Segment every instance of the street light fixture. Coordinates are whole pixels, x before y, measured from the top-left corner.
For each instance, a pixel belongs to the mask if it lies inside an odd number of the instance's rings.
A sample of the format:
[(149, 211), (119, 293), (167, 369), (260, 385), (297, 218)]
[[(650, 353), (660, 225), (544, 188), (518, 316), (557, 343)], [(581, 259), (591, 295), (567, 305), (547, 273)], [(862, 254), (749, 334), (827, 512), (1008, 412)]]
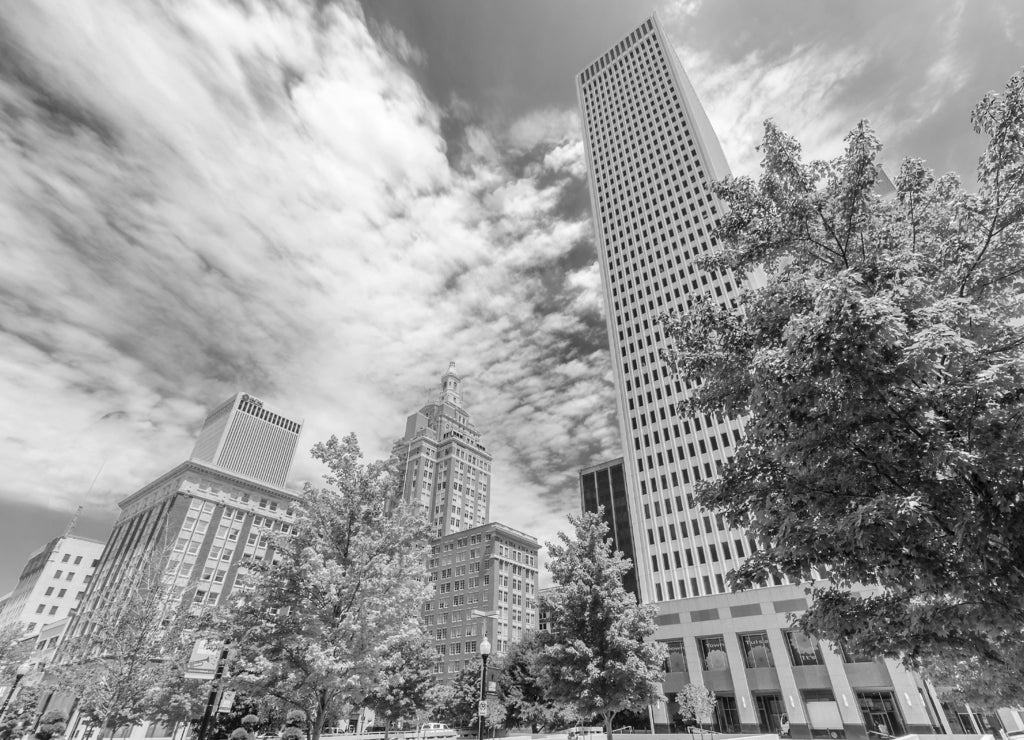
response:
[(25, 675), (27, 675), (31, 669), (31, 665), (27, 662), (23, 662), (16, 669), (14, 682), (11, 689), (8, 693), (3, 705), (0, 709), (0, 721), (2, 721), (8, 706), (16, 691), (19, 683)]
[(480, 690), (480, 704), (478, 708), (478, 740), (483, 740), (484, 736), (484, 722), (486, 714), (486, 667), (488, 658), (491, 651), (491, 645), (485, 633), (479, 647), (482, 662)]

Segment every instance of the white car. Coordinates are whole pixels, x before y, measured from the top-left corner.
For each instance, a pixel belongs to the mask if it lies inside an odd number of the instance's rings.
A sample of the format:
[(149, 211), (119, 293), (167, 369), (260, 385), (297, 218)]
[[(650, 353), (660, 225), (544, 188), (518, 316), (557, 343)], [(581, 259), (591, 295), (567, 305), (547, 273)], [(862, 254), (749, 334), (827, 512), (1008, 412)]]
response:
[(457, 740), (457, 733), (447, 725), (442, 723), (425, 723), (418, 728), (415, 735), (417, 740)]

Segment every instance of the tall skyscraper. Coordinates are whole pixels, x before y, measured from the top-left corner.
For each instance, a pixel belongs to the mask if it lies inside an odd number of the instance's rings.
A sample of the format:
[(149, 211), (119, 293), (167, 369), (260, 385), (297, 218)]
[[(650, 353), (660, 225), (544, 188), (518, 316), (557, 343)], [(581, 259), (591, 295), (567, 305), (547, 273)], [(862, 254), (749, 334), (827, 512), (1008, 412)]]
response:
[(580, 484), (581, 507), (583, 511), (595, 513), (603, 506), (603, 519), (608, 526), (615, 550), (621, 551), (633, 563), (633, 567), (624, 575), (623, 584), (625, 588), (636, 596), (637, 600), (641, 600), (636, 574), (636, 555), (633, 543), (632, 527), (629, 512), (629, 502), (625, 479), (623, 460), (619, 458), (582, 469), (579, 474)]
[[(667, 344), (655, 318), (670, 311), (686, 312), (698, 296), (733, 309), (747, 278), (729, 272), (700, 270), (697, 260), (717, 248), (712, 232), (723, 207), (711, 190), (713, 182), (729, 174), (725, 158), (707, 117), (657, 19), (652, 16), (577, 75), (577, 83), (614, 372), (639, 587), (645, 601), (659, 604), (657, 639), (666, 642), (670, 655), (664, 692), (671, 698), (685, 683), (701, 683), (717, 693), (716, 723), (721, 731), (776, 732), (785, 713), (795, 737), (865, 737), (881, 725), (891, 735), (949, 730), (929, 686), (891, 661), (851, 654), (837, 646), (822, 645), (789, 627), (788, 616), (808, 607), (803, 588), (777, 579), (768, 587), (735, 594), (727, 589), (726, 575), (758, 546), (744, 531), (727, 527), (722, 517), (696, 505), (693, 495), (697, 482), (715, 477), (742, 438), (743, 420), (715, 414), (680, 419), (673, 408), (692, 391), (690, 384), (666, 375), (658, 353)], [(657, 706), (656, 721), (663, 726), (675, 719), (675, 704)]]
[(262, 400), (245, 393), (238, 393), (216, 407), (209, 413), (200, 432), (190, 458), (194, 460), (210, 463), (226, 470), (242, 474), (256, 480), (276, 486), (283, 486), (287, 478), (302, 425), (302, 420), (291, 419), (278, 410), (264, 404)]
[(453, 361), (442, 377), (437, 397), (408, 417), (404, 437), (395, 444), (394, 451), (404, 465), (402, 495), (406, 501), (419, 505), (432, 524), (435, 536), (440, 537), (482, 525), (489, 521), (491, 470), (492, 458), (480, 441), (480, 434), (462, 403), (461, 382)]

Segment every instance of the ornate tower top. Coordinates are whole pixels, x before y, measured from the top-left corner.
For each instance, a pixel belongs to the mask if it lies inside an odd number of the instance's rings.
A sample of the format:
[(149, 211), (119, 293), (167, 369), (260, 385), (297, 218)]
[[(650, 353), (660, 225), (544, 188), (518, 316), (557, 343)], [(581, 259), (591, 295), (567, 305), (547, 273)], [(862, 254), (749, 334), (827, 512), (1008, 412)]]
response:
[(449, 363), (448, 369), (442, 377), (441, 382), (441, 402), (451, 404), (457, 407), (461, 408), (460, 386), (461, 380), (460, 376), (456, 372), (454, 361)]

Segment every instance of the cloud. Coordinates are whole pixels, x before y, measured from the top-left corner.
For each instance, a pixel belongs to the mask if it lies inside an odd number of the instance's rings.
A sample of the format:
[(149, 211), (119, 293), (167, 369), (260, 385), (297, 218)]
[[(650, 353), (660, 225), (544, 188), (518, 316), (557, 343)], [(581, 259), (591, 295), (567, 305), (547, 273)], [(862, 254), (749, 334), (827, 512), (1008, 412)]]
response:
[[(470, 410), (495, 458), (494, 517), (549, 540), (577, 504), (575, 469), (619, 453), (610, 373), (588, 215), (564, 204), (582, 188), (583, 160), (575, 112), (544, 109), (495, 132), (471, 124), (445, 132), (448, 111), (428, 99), (408, 70), (425, 59), (407, 39), (386, 26), (369, 27), (356, 3), (188, 1), (167, 6), (107, 0), (74, 5), (45, 1), (9, 8), (0, 36), (0, 235), (11, 256), (0, 276), (0, 453), (9, 463), (0, 497), (72, 509), (103, 466), (87, 504), (106, 508), (186, 456), (206, 410), (240, 388), (307, 419), (302, 448), (330, 434), (357, 431), (369, 456), (384, 455), (452, 358), (465, 376)], [(320, 472), (303, 451), (293, 469), (293, 484)], [(458, 142), (459, 162), (451, 163), (450, 142)]]

